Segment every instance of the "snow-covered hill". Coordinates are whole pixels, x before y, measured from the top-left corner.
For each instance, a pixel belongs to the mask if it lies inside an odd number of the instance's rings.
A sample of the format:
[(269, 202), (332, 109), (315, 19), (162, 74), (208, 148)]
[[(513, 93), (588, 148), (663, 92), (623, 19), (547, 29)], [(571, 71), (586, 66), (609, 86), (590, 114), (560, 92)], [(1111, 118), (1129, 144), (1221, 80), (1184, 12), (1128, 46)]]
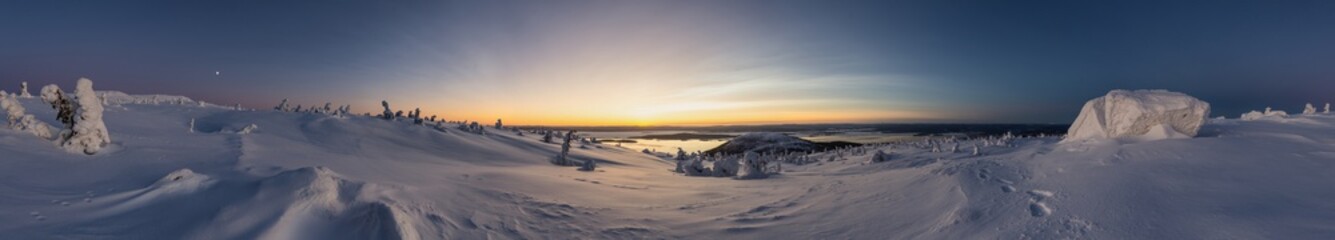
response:
[[(681, 176), (670, 171), (675, 161), (608, 145), (579, 146), (570, 150), (575, 161), (598, 160), (598, 171), (586, 172), (547, 162), (561, 150), (559, 144), (541, 143), (541, 136), (487, 128), (485, 135), (367, 117), (267, 111), (247, 111), (162, 96), (153, 101), (136, 98), (108, 103), (104, 117), (113, 144), (94, 155), (73, 154), (28, 133), (0, 128), (0, 235), (7, 239), (89, 238), (110, 239), (586, 239), (681, 238), (820, 239), (1330, 239), (1335, 232), (1335, 116), (1318, 114), (1254, 121), (1214, 120), (1203, 126), (1196, 138), (1147, 141), (1106, 140), (1060, 143), (1061, 138), (981, 139), (935, 139), (924, 142), (869, 146), (856, 152), (814, 154), (819, 163), (783, 167), (784, 173), (759, 180)], [(39, 120), (57, 124), (53, 110), (38, 99), (19, 100)], [(889, 162), (867, 163), (877, 149), (891, 154)], [(240, 130), (252, 125), (259, 128), (248, 133)]]
[(754, 132), (745, 134), (731, 139), (718, 147), (705, 151), (706, 154), (741, 154), (749, 151), (754, 152), (767, 153), (804, 152), (823, 151), (829, 149), (858, 146), (859, 144), (846, 142), (829, 142), (819, 143), (788, 135), (782, 133), (764, 132)]

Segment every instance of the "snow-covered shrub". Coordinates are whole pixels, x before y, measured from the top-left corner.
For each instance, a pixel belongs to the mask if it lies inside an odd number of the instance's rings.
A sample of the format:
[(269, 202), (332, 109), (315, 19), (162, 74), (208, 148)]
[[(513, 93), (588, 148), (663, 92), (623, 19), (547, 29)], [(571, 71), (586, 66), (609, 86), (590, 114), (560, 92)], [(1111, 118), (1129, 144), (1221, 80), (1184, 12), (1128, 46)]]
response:
[(80, 152), (91, 155), (97, 153), (103, 147), (111, 142), (110, 137), (102, 118), (103, 109), (101, 103), (92, 87), (92, 81), (86, 78), (80, 78), (76, 84), (75, 97), (79, 109), (72, 135), (61, 145), (69, 151)]
[(869, 160), (870, 163), (876, 163), (885, 162), (891, 160), (891, 155), (887, 154), (880, 150), (876, 151)]
[(596, 168), (596, 160), (592, 159), (587, 159), (578, 170), (583, 171), (594, 171)]
[(1090, 139), (1130, 137), (1136, 136), (1146, 138), (1156, 139), (1161, 138), (1150, 131), (1156, 128), (1182, 136), (1194, 137), (1207, 117), (1210, 109), (1210, 104), (1185, 94), (1163, 90), (1113, 90), (1104, 96), (1088, 101), (1068, 132), (1066, 141)]
[(678, 151), (674, 159), (680, 161), (688, 159), (687, 157), (687, 153), (681, 148), (679, 146)]
[(739, 166), (738, 160), (737, 159), (725, 157), (726, 158), (715, 159), (713, 166), (713, 172), (714, 176), (719, 177), (729, 177), (736, 176)]
[(769, 175), (765, 172), (767, 161), (761, 159), (761, 156), (759, 156), (753, 152), (745, 152), (740, 168), (737, 173), (736, 179), (758, 179), (765, 178)]
[(1311, 103), (1307, 103), (1304, 108), (1303, 112), (1301, 113), (1304, 115), (1311, 115), (1316, 113), (1316, 109)]
[(706, 168), (704, 165), (702, 157), (698, 156), (690, 160), (681, 161), (685, 163), (682, 169), (682, 173), (686, 176), (712, 176), (710, 169)]
[(252, 133), (258, 130), (259, 130), (259, 128), (257, 124), (252, 123), (243, 128), (236, 132), (236, 134), (240, 134), (243, 135)]
[(1288, 114), (1284, 111), (1272, 111), (1271, 108), (1267, 107), (1264, 112), (1252, 111), (1243, 114), (1240, 118), (1244, 121), (1252, 121), (1266, 119), (1280, 119), (1288, 117)]
[(9, 95), (5, 96), (0, 96), (0, 107), (6, 111), (9, 128), (17, 131), (30, 133), (41, 138), (50, 139), (52, 136), (52, 127), (45, 123), (38, 120), (33, 116), (25, 113), (26, 109), (17, 101), (16, 96)]

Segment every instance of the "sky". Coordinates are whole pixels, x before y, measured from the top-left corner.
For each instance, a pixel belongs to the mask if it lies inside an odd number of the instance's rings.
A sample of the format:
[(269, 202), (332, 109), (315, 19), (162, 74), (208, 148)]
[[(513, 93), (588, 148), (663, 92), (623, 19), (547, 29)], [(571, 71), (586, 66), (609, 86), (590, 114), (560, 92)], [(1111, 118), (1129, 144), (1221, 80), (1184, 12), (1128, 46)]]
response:
[(584, 1), (580, 0), (476, 1), (0, 1), (0, 89), (15, 91), (20, 80), (38, 86), (55, 83), (69, 89), (80, 76), (94, 80), (98, 89), (188, 96), (214, 103), (268, 109), (285, 99), (300, 105), (351, 104), (355, 112), (380, 112), (379, 102), (386, 99), (395, 110), (419, 108), (427, 115), (489, 123), (498, 118), (520, 125), (685, 125), (804, 123), (1070, 123), (1084, 102), (1114, 89), (1166, 89), (1190, 94), (1212, 104), (1212, 115), (1232, 116), (1267, 107), (1298, 112), (1304, 104), (1335, 101), (1335, 1), (694, 1)]

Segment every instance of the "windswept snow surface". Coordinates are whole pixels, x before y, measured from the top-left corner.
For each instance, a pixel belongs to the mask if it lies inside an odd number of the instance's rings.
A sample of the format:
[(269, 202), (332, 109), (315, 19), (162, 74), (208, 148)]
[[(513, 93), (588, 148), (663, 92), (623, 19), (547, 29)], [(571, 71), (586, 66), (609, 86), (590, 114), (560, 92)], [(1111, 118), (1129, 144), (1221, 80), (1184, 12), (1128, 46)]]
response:
[[(1110, 141), (1061, 143), (1059, 138), (1019, 138), (1004, 144), (983, 144), (977, 140), (956, 140), (961, 146), (980, 146), (980, 153), (943, 151), (906, 144), (869, 147), (867, 154), (845, 154), (837, 160), (783, 168), (784, 172), (755, 180), (682, 176), (670, 171), (676, 162), (606, 144), (569, 150), (574, 161), (598, 160), (597, 171), (587, 172), (547, 163), (560, 149), (559, 144), (542, 143), (538, 134), (519, 136), (508, 130), (484, 129), (485, 135), (452, 130), (442, 131), (400, 120), (269, 111), (236, 111), (229, 108), (191, 104), (138, 104), (128, 101), (106, 106), (104, 120), (114, 140), (96, 155), (71, 154), (48, 141), (22, 132), (0, 129), (0, 236), (6, 239), (549, 239), (724, 239), (1065, 239), (1329, 239), (1335, 236), (1335, 139), (1335, 117), (1320, 114), (1297, 116), (1287, 121), (1210, 121), (1195, 138), (1139, 142)], [(18, 100), (44, 122), (55, 122), (53, 111), (37, 99)], [(895, 156), (875, 164), (868, 161), (879, 150)], [(249, 134), (228, 133), (252, 125), (263, 126)], [(830, 159), (833, 152), (815, 154), (814, 159)], [(184, 131), (195, 118), (195, 133)]]

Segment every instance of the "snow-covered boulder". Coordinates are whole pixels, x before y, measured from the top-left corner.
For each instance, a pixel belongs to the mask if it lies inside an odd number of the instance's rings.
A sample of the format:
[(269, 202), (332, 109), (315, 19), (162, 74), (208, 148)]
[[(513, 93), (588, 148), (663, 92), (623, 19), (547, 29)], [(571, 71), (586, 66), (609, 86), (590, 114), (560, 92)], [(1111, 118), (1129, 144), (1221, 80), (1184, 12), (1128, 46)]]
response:
[[(1207, 118), (1210, 108), (1209, 104), (1186, 94), (1161, 90), (1113, 90), (1106, 95), (1089, 101), (1084, 106), (1080, 114), (1068, 131), (1066, 141), (1086, 139), (1101, 139), (1131, 137), (1142, 137), (1148, 140), (1159, 139), (1164, 136), (1179, 136), (1194, 137)], [(1172, 134), (1152, 133), (1152, 130), (1161, 131), (1171, 131), (1181, 134)]]
[(1316, 113), (1316, 109), (1311, 103), (1307, 103), (1304, 108), (1303, 112), (1301, 113), (1304, 115), (1311, 115)]

